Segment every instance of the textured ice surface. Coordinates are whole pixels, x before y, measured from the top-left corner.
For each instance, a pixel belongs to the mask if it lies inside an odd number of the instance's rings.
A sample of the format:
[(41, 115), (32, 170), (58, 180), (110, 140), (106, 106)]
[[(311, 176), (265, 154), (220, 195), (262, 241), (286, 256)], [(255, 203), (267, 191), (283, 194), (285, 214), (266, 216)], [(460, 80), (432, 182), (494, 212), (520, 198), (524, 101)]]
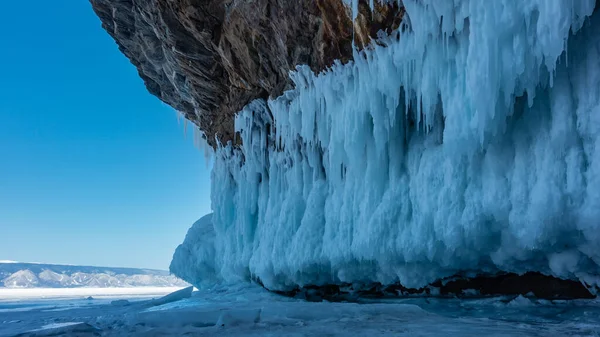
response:
[(253, 101), (239, 115), (236, 122), (245, 146), (239, 150), (225, 145), (216, 152), (212, 178), (213, 227), (192, 228), (183, 246), (175, 255), (176, 274), (197, 285), (221, 279), (232, 281), (258, 278), (270, 289), (284, 289), (296, 285), (368, 281), (399, 282), (408, 287), (419, 287), (445, 276), (474, 271), (534, 271), (598, 284), (600, 253), (600, 14), (591, 17), (595, 1), (442, 1), (406, 1), (405, 27), (365, 53), (356, 53), (352, 62), (316, 75), (303, 66), (291, 75), (296, 87), (274, 101)]
[[(133, 301), (129, 306), (121, 307), (105, 303), (101, 304), (95, 303), (85, 307), (76, 306), (70, 310), (49, 312), (42, 310), (31, 310), (27, 312), (10, 312), (0, 315), (0, 336), (14, 336), (26, 331), (37, 330), (20, 336), (43, 335), (92, 336), (277, 336), (493, 336), (597, 336), (600, 332), (600, 308), (597, 300), (575, 301), (542, 301), (521, 297), (514, 299), (508, 297), (477, 300), (435, 299), (416, 298), (382, 302), (347, 303), (309, 302), (282, 297), (266, 291), (258, 286), (240, 284), (234, 287), (217, 287), (210, 290), (198, 292), (191, 298), (148, 309), (149, 301)], [(79, 327), (71, 326), (71, 330), (65, 330), (64, 325), (70, 322), (83, 322)], [(70, 301), (53, 301), (58, 306), (71, 306)], [(57, 328), (62, 330), (39, 330), (43, 326)]]

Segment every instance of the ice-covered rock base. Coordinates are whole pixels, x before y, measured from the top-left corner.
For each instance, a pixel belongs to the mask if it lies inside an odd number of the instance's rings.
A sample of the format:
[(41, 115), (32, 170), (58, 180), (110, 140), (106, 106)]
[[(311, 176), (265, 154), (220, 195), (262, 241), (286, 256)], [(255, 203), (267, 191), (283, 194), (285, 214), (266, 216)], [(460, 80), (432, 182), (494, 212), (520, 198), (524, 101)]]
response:
[(398, 284), (416, 289), (455, 275), (535, 272), (594, 285), (600, 284), (600, 19), (593, 0), (567, 1), (449, 1), (405, 0), (406, 14), (401, 29), (363, 53), (356, 53), (353, 61), (316, 75), (303, 66), (291, 75), (296, 87), (276, 100), (251, 102), (239, 115), (235, 124), (244, 145), (238, 149), (226, 144), (216, 151), (212, 179), (213, 227), (193, 228), (175, 256), (173, 272), (195, 285), (258, 279), (269, 289), (285, 291), (309, 285), (371, 283)]
[[(382, 284), (378, 282), (306, 285), (284, 290), (274, 290), (278, 294), (314, 302), (326, 300), (332, 302), (340, 301), (347, 302), (355, 302), (367, 298), (391, 298), (417, 296), (454, 297), (462, 298), (499, 295), (523, 295), (534, 296), (541, 299), (570, 299), (595, 298), (598, 288), (594, 286), (587, 286), (576, 280), (566, 280), (536, 272), (528, 272), (521, 275), (510, 273), (458, 275), (438, 280), (422, 288), (408, 288), (399, 283), (387, 284)], [(192, 271), (188, 266), (197, 264), (200, 259), (205, 265), (208, 261), (215, 262), (214, 242), (208, 239), (214, 239), (214, 228), (212, 222), (212, 213), (195, 222), (189, 232), (183, 244), (178, 247), (171, 265), (172, 272), (180, 274)], [(202, 273), (196, 274), (191, 273), (188, 280), (200, 288), (209, 287), (215, 283), (206, 283), (206, 279), (202, 277)], [(259, 278), (252, 280), (264, 287)], [(212, 271), (215, 267), (211, 265), (211, 269), (202, 269)]]

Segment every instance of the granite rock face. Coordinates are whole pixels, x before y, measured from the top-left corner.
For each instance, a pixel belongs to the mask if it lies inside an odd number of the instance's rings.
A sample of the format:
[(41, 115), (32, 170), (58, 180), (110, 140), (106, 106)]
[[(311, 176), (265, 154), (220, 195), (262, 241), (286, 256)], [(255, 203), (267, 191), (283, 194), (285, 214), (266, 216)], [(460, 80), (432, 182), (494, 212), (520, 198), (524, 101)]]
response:
[(358, 49), (368, 45), (380, 30), (389, 31), (398, 27), (405, 11), (396, 4), (375, 4), (373, 12), (365, 0), (359, 4), (359, 12), (354, 22), (349, 8), (340, 0), (143, 0), (90, 0), (94, 10), (102, 21), (103, 28), (114, 38), (120, 49), (136, 67), (149, 92), (181, 112), (204, 132), (210, 145), (215, 146), (217, 138), (222, 144), (234, 139), (233, 117), (236, 112), (253, 99), (278, 96), (289, 84), (288, 72), (298, 65), (307, 64), (315, 71), (322, 70), (337, 60), (345, 62), (351, 59), (353, 38)]

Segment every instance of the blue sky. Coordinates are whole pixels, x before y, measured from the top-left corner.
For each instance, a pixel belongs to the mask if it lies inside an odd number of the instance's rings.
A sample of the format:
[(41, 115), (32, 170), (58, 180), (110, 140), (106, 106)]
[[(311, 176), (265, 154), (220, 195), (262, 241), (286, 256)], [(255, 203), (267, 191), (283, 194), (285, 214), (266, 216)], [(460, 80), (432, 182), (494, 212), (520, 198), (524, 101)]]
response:
[(181, 242), (192, 222), (210, 211), (209, 171), (201, 151), (194, 147), (191, 133), (186, 137), (174, 111), (147, 92), (135, 68), (119, 51), (111, 37), (104, 32), (88, 1), (1, 1), (0, 12), (7, 13), (0, 22), (2, 37), (0, 84), (0, 258), (23, 261), (167, 269), (175, 246)]

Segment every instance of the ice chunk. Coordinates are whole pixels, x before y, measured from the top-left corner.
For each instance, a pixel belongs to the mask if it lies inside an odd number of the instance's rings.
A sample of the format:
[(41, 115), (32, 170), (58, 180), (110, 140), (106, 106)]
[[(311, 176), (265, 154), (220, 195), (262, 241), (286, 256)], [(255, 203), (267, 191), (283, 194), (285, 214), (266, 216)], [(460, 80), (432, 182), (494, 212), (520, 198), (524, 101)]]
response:
[(507, 304), (508, 306), (513, 307), (525, 307), (534, 305), (531, 300), (521, 295), (519, 295)]
[(20, 336), (32, 336), (57, 336), (61, 335), (84, 336), (93, 336), (98, 335), (101, 331), (97, 328), (87, 323), (81, 322), (66, 322), (62, 323), (56, 323), (45, 325), (38, 329), (32, 330), (22, 334), (17, 335)]
[(170, 303), (191, 297), (193, 290), (193, 286), (189, 286), (191, 287), (184, 288), (171, 293), (164, 296), (158, 299), (153, 300), (149, 303), (154, 306), (164, 305), (165, 304)]
[(170, 271), (181, 278), (186, 280), (197, 287), (202, 287), (203, 284), (213, 285), (218, 280), (215, 262), (215, 233), (212, 221), (212, 213), (198, 220), (189, 230), (183, 243), (176, 248), (170, 267)]
[(120, 300), (115, 300), (111, 301), (111, 305), (116, 306), (129, 306), (131, 304), (128, 300), (122, 299)]

